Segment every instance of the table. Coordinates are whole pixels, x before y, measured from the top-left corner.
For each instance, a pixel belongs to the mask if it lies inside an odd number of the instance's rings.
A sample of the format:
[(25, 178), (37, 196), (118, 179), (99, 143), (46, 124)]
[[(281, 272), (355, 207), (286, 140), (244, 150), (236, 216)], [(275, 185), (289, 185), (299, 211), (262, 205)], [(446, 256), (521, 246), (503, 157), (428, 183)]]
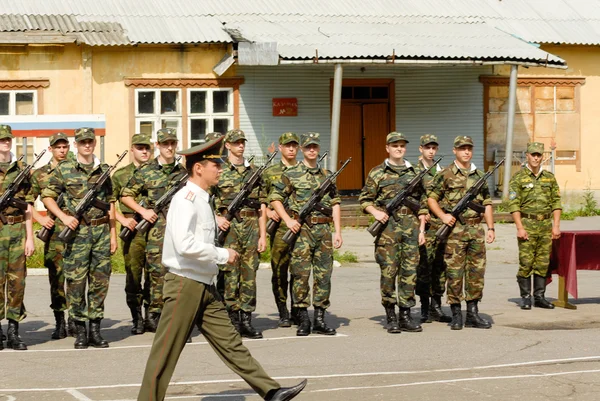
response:
[(558, 300), (553, 302), (554, 306), (570, 309), (576, 309), (576, 306), (568, 302), (568, 294), (572, 295), (576, 300), (578, 296), (577, 285), (577, 270), (600, 270), (600, 259), (599, 255), (600, 247), (600, 230), (574, 230), (570, 231), (561, 231), (561, 236), (558, 240), (553, 240), (550, 262), (550, 271), (559, 276)]

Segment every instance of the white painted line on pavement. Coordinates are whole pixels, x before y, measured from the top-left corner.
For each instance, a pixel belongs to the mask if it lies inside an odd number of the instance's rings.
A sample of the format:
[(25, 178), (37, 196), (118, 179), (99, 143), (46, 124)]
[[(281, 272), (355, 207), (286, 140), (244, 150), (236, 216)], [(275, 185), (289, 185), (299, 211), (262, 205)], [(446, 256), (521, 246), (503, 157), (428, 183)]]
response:
[(94, 401), (75, 389), (69, 389), (71, 390), (67, 390), (67, 393), (71, 394), (73, 397), (80, 401)]

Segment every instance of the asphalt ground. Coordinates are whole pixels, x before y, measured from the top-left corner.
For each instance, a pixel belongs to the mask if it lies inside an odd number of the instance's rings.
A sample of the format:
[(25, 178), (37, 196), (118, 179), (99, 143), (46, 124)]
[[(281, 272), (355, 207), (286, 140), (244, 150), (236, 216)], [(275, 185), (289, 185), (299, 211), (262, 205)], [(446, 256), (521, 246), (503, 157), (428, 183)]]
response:
[[(253, 323), (265, 333), (263, 340), (244, 340), (247, 346), (269, 373), (284, 385), (291, 385), (306, 377), (310, 382), (297, 400), (562, 400), (600, 400), (600, 298), (598, 294), (599, 272), (578, 271), (579, 299), (571, 301), (578, 309), (520, 311), (516, 280), (517, 250), (514, 224), (497, 224), (497, 242), (488, 246), (488, 260), (484, 298), (480, 306), (480, 313), (494, 323), (491, 330), (469, 329), (451, 331), (447, 325), (436, 322), (425, 325), (422, 333), (387, 334), (384, 328), (384, 312), (379, 299), (379, 270), (373, 259), (372, 239), (365, 230), (344, 230), (344, 250), (354, 251), (359, 257), (359, 263), (341, 266), (334, 271), (332, 300), (327, 319), (338, 331), (338, 336), (295, 337), (295, 328), (276, 328), (277, 314), (270, 290), (270, 270), (258, 270), (258, 304)], [(102, 334), (111, 343), (108, 349), (73, 350), (73, 338), (50, 340), (54, 317), (50, 309), (47, 276), (31, 274), (27, 279), (26, 302), (28, 316), (21, 324), (21, 335), (29, 346), (29, 351), (0, 350), (0, 400), (135, 400), (154, 334), (130, 336), (130, 313), (125, 304), (123, 275), (113, 275), (106, 303), (106, 318), (102, 323)], [(167, 400), (256, 400), (261, 399), (221, 362), (199, 333), (194, 332), (193, 342), (184, 349), (167, 394)], [(571, 222), (562, 222), (562, 229), (600, 229), (600, 218), (581, 218)], [(547, 297), (552, 300), (558, 296), (556, 279), (548, 288)], [(416, 306), (412, 315), (417, 317), (419, 310)]]

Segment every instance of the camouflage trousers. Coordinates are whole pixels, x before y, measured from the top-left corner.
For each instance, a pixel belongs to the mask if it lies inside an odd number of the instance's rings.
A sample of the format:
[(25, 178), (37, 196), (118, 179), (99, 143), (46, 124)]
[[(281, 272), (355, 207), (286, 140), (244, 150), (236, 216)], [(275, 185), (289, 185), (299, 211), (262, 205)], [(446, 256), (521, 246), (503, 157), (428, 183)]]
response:
[(222, 273), (223, 286), (224, 290), (224, 300), (228, 310), (233, 311), (240, 310), (246, 312), (253, 312), (256, 308), (256, 272), (259, 266), (259, 255), (258, 251), (259, 227), (257, 217), (246, 217), (240, 223), (236, 220), (232, 221), (224, 243), (224, 248), (230, 248), (238, 252), (240, 256), (238, 265), (221, 265), (220, 269)]
[(305, 224), (301, 229), (291, 254), (290, 267), (293, 282), (292, 291), (293, 306), (299, 308), (307, 308), (311, 305), (309, 280), (312, 270), (313, 280), (312, 293), (312, 306), (327, 309), (330, 305), (331, 279), (333, 268), (333, 248), (330, 224), (316, 224), (311, 227)]
[[(383, 232), (375, 241), (375, 260), (379, 264), (381, 272), (380, 281), (380, 289), (383, 307), (398, 304), (401, 308), (411, 308), (416, 304), (414, 299), (417, 267), (419, 263), (418, 233), (419, 229), (419, 220), (413, 215), (401, 215), (398, 222), (391, 216)], [(396, 294), (396, 286), (398, 289)]]
[(162, 263), (162, 249), (166, 226), (166, 218), (160, 213), (158, 218), (152, 227), (148, 231), (145, 238), (146, 242), (145, 250), (146, 256), (146, 276), (148, 279), (148, 296), (149, 312), (154, 313), (161, 313), (164, 302), (163, 297), (164, 276), (167, 272), (167, 268)]
[(24, 297), (26, 278), (27, 273), (26, 268), (24, 251), (25, 229), (25, 223), (10, 225), (4, 225), (0, 224), (0, 320), (7, 318), (16, 321), (22, 321), (26, 316), (26, 310), (24, 304)]
[(67, 310), (67, 303), (65, 291), (65, 277), (63, 269), (63, 263), (64, 243), (58, 239), (59, 233), (63, 230), (64, 226), (55, 222), (54, 230), (47, 243), (44, 244), (44, 265), (48, 270), (48, 276), (50, 287), (50, 295), (51, 301), (50, 308), (56, 312), (61, 312)]
[[(457, 223), (448, 238), (445, 248), (444, 256), (447, 268), (446, 272), (447, 278), (447, 300), (448, 304), (459, 304), (463, 299), (467, 301), (474, 300), (481, 300), (483, 291), (486, 262), (485, 232), (483, 228), (480, 224), (474, 225), (464, 225)], [(464, 297), (463, 294), (463, 281), (464, 283)]]
[(76, 321), (96, 320), (104, 318), (104, 303), (108, 290), (111, 272), (110, 249), (110, 233), (108, 224), (104, 224), (94, 227), (81, 224), (76, 231), (75, 237), (72, 243), (66, 245), (63, 257), (63, 269), (67, 284), (67, 299), (69, 307), (69, 316)]
[(271, 251), (271, 259), (272, 277), (271, 281), (272, 285), (272, 290), (277, 304), (286, 304), (288, 297), (288, 287), (291, 298), (293, 284), (293, 280), (288, 280), (288, 275), (291, 253), (288, 244), (282, 240), (283, 235), (287, 232), (287, 226), (282, 221), (275, 235), (270, 241)]
[(444, 259), (444, 244), (440, 245), (435, 233), (440, 227), (441, 222), (438, 219), (428, 224), (426, 228), (426, 244), (419, 246), (420, 259), (417, 274), (415, 293), (420, 296), (441, 296), (445, 293), (446, 277), (446, 267)]
[[(127, 242), (122, 241), (122, 246), (126, 276), (125, 290), (126, 296), (126, 303), (132, 311), (143, 305), (149, 305), (149, 275), (146, 266), (146, 249), (147, 243), (146, 236), (136, 232), (131, 240)], [(142, 287), (142, 278), (145, 284)]]
[(542, 221), (538, 221), (533, 219), (522, 218), (523, 227), (528, 232), (528, 241), (518, 239), (519, 253), (519, 269), (516, 277), (529, 277), (533, 274), (546, 277), (548, 272), (552, 242), (552, 219), (547, 219)]

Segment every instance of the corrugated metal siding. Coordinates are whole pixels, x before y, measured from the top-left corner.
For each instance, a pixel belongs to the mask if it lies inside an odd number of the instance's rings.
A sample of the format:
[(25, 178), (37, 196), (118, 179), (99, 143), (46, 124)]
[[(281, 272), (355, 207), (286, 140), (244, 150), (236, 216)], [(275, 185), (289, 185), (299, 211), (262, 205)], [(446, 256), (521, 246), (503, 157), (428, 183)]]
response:
[[(413, 68), (393, 66), (382, 67), (368, 66), (363, 74), (358, 66), (344, 68), (344, 78), (394, 78), (396, 91), (396, 129), (406, 134), (410, 141), (407, 158), (413, 162), (418, 156), (418, 142), (421, 135), (434, 132), (440, 138), (440, 154), (446, 154), (445, 165), (452, 160), (452, 146), (454, 137), (458, 135), (472, 135), (476, 145), (473, 161), (478, 167), (483, 167), (483, 89), (477, 77), (491, 73), (491, 67), (449, 67)], [(269, 145), (277, 141), (280, 134), (286, 131), (306, 132), (315, 131), (322, 133), (322, 150), (329, 150), (330, 132), (330, 81), (333, 77), (333, 66), (311, 66), (302, 68), (297, 66), (281, 66), (277, 67), (238, 67), (238, 74), (245, 77), (245, 82), (240, 88), (240, 128), (245, 131), (249, 139), (247, 154), (263, 155)], [(298, 117), (272, 117), (272, 101), (273, 97), (296, 97), (298, 101)], [(344, 146), (342, 136), (339, 145)]]

